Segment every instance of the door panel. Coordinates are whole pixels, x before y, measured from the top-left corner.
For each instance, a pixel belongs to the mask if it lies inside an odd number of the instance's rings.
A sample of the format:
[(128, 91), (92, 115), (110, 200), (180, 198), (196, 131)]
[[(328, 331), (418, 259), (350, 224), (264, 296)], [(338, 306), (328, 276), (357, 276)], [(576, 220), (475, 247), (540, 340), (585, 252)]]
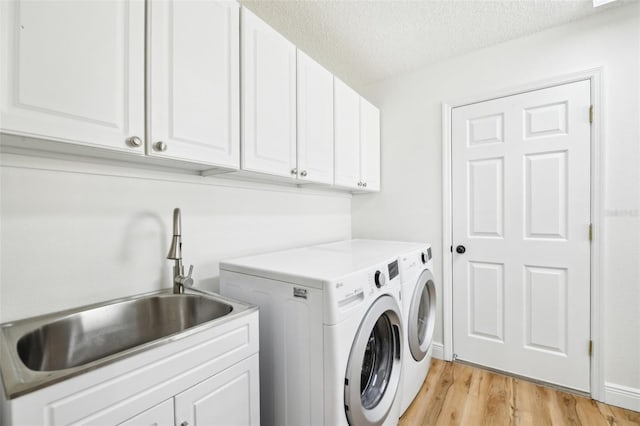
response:
[(130, 0), (115, 2), (13, 1), (0, 1), (0, 76), (0, 116), (1, 130), (9, 133), (144, 154), (142, 147), (129, 147), (126, 141), (130, 136), (144, 137), (144, 84), (145, 18), (144, 2)]
[(259, 366), (258, 355), (256, 354), (232, 366), (218, 374), (175, 396), (175, 408), (176, 424), (186, 424), (194, 426), (218, 425), (233, 426), (256, 426), (260, 424), (259, 389)]
[[(234, 168), (239, 168), (239, 7), (237, 3), (228, 1), (217, 1), (213, 2), (168, 0), (149, 3), (150, 13), (150, 101), (148, 105), (150, 116), (148, 155), (179, 159)], [(155, 144), (161, 141), (167, 145), (166, 152), (156, 149)]]
[(337, 78), (334, 78), (334, 114), (335, 136), (335, 184), (341, 186), (350, 188), (359, 189), (360, 175), (360, 98), (358, 94)]
[(469, 230), (471, 236), (478, 236), (502, 238), (503, 234), (504, 198), (503, 194), (504, 188), (503, 176), (504, 172), (503, 158), (486, 159), (469, 161), (468, 165), (469, 171), (468, 193), (469, 203)]
[(298, 178), (305, 181), (330, 184), (333, 182), (334, 142), (333, 107), (333, 75), (314, 61), (302, 51), (298, 50), (297, 57), (297, 101), (298, 115), (297, 138)]
[(119, 424), (119, 426), (174, 426), (174, 400), (171, 398), (147, 410), (124, 422)]
[(360, 160), (361, 164), (360, 168), (361, 178), (365, 191), (380, 191), (380, 113), (378, 109), (363, 98), (360, 98)]
[(242, 169), (282, 176), (292, 176), (291, 170), (296, 167), (296, 47), (252, 13), (247, 8), (242, 8), (241, 15), (242, 23), (241, 27), (242, 61), (241, 77), (242, 81), (242, 124), (243, 128), (242, 139), (243, 146), (242, 157)]
[(460, 359), (584, 391), (589, 391), (590, 289), (590, 247), (588, 233), (590, 218), (590, 126), (589, 121), (590, 81), (582, 81), (455, 108), (452, 113), (453, 246), (465, 245), (466, 253), (453, 253), (454, 351)]

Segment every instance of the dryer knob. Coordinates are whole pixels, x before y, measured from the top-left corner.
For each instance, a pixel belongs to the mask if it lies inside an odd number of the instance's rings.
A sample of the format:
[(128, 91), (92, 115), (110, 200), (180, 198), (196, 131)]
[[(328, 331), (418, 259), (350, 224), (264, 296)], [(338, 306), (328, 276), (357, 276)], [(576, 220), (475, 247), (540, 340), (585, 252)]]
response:
[(375, 286), (379, 288), (385, 285), (386, 281), (386, 279), (385, 275), (379, 270), (375, 272)]

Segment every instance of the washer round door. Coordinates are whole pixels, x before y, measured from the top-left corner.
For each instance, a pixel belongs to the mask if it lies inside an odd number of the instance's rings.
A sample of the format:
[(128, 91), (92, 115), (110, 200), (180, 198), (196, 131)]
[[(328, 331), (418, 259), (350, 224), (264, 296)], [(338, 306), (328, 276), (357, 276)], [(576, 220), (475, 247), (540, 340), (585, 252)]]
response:
[(412, 296), (411, 301), (408, 318), (408, 342), (410, 351), (413, 358), (419, 362), (425, 357), (431, 344), (434, 331), (436, 308), (436, 295), (434, 278), (430, 270), (424, 270), (419, 277)]
[(347, 366), (344, 391), (345, 411), (349, 424), (358, 426), (373, 425), (381, 425), (385, 420), (394, 402), (399, 385), (402, 350), (402, 328), (400, 316), (400, 309), (393, 297), (385, 295), (378, 298), (371, 306), (362, 320), (351, 349)]

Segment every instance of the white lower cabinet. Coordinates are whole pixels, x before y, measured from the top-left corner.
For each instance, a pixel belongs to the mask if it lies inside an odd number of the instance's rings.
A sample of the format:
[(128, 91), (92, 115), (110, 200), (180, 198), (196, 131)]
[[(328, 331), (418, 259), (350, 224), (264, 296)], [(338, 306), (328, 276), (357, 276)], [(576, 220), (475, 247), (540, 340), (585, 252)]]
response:
[(213, 377), (151, 408), (120, 424), (120, 426), (206, 426), (210, 425), (233, 426), (259, 425), (259, 367), (258, 354), (242, 361)]
[(259, 425), (259, 368), (258, 355), (254, 355), (213, 377), (175, 396), (175, 415), (176, 425), (204, 426), (209, 425), (239, 426), (248, 425)]
[(174, 399), (169, 399), (145, 411), (126, 421), (119, 424), (119, 426), (174, 426), (175, 423), (174, 418)]
[(10, 400), (0, 397), (0, 424), (7, 426), (39, 425), (48, 426), (75, 425), (178, 426), (208, 426), (259, 425), (259, 364), (258, 311), (254, 310), (209, 329), (196, 332), (145, 352)]

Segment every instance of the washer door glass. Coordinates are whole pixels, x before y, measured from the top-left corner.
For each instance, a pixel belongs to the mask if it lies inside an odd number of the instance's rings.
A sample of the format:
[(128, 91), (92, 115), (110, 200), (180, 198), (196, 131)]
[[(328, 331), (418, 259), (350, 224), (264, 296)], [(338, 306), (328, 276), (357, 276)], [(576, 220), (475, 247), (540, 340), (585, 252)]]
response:
[(390, 379), (393, 366), (393, 359), (395, 350), (393, 333), (391, 324), (387, 315), (383, 314), (377, 321), (368, 339), (362, 363), (360, 390), (362, 404), (364, 408), (370, 409), (378, 405), (386, 390)]
[(359, 327), (352, 345), (347, 366), (344, 391), (345, 412), (349, 424), (358, 426), (381, 425), (385, 420), (394, 402), (399, 385), (401, 360), (402, 343), (401, 339), (402, 333), (399, 307), (395, 299), (388, 295), (384, 295), (375, 300), (364, 316)]
[(435, 322), (435, 308), (436, 300), (434, 279), (432, 273), (428, 270), (424, 270), (419, 278), (411, 301), (408, 322), (409, 327), (408, 334), (409, 347), (413, 358), (417, 361), (421, 361), (426, 355), (429, 349), (432, 340)]

